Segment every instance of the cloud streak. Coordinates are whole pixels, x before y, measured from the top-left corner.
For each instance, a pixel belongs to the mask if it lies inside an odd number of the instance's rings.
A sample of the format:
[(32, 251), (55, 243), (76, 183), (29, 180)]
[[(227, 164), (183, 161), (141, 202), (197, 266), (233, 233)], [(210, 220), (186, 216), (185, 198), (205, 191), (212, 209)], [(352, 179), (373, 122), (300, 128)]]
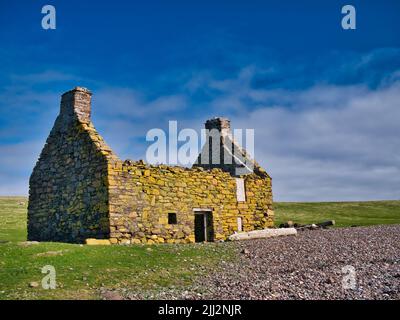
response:
[[(181, 84), (169, 90), (144, 90), (127, 86), (111, 86), (99, 83), (93, 90), (93, 120), (98, 130), (121, 158), (143, 159), (148, 145), (145, 140), (146, 132), (153, 128), (167, 129), (169, 120), (178, 120), (180, 129), (189, 128), (200, 129), (207, 118), (214, 116), (226, 116), (231, 118), (234, 128), (255, 129), (255, 158), (273, 177), (275, 201), (308, 201), (400, 199), (400, 69), (392, 58), (400, 53), (397, 49), (375, 51), (351, 60), (333, 62), (311, 81), (305, 81), (311, 77), (303, 71), (309, 69), (304, 65), (291, 72), (287, 72), (291, 65), (276, 64), (267, 66), (256, 63), (244, 66), (235, 73), (217, 75), (209, 70), (191, 70), (181, 73), (174, 71), (174, 78), (182, 79)], [(0, 194), (26, 194), (29, 175), (58, 111), (60, 93), (56, 86), (50, 91), (35, 87), (29, 82), (46, 83), (46, 77), (50, 76), (48, 85), (79, 78), (72, 75), (65, 75), (49, 70), (43, 74), (12, 76), (13, 85), (4, 88), (0, 96), (3, 125), (0, 130), (0, 151), (4, 156), (0, 160), (0, 177)], [(165, 87), (172, 87), (168, 75), (164, 75)], [(368, 69), (372, 75), (364, 77)], [(288, 79), (288, 74), (294, 75), (294, 79)], [(26, 117), (18, 116), (25, 113)]]
[[(245, 117), (233, 117), (234, 124), (239, 127), (250, 127), (256, 130), (256, 157), (273, 176), (275, 199), (292, 201), (297, 200), (311, 201), (322, 200), (349, 200), (400, 199), (400, 127), (398, 123), (400, 116), (400, 83), (395, 83), (389, 87), (371, 91), (365, 88), (353, 88), (353, 92), (349, 92), (349, 88), (332, 87), (330, 91), (328, 87), (317, 87), (292, 95), (293, 108), (289, 109), (278, 105), (264, 107), (248, 113)], [(340, 106), (332, 106), (331, 91), (342, 98)], [(318, 101), (318, 106), (304, 107), (303, 100)]]

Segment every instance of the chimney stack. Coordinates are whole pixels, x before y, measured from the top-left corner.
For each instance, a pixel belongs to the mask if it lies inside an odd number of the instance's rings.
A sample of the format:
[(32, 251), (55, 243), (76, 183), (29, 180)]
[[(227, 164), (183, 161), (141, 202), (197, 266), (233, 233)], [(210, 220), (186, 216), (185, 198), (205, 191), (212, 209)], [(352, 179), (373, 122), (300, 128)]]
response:
[(205, 124), (205, 128), (208, 130), (212, 130), (215, 129), (219, 131), (221, 135), (226, 135), (230, 134), (230, 120), (226, 118), (220, 117), (214, 117), (214, 118), (207, 120)]
[(80, 122), (84, 122), (86, 123), (90, 122), (91, 108), (91, 99), (92, 93), (88, 89), (81, 87), (75, 87), (75, 88), (63, 94), (61, 99), (60, 114), (64, 116), (71, 117), (76, 116)]

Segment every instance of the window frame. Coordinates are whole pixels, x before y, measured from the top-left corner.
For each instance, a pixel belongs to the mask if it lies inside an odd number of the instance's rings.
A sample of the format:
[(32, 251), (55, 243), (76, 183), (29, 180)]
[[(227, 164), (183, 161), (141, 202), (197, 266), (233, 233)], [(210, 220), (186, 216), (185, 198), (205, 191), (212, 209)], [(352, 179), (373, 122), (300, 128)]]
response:
[(168, 224), (172, 225), (177, 224), (178, 224), (177, 219), (177, 213), (175, 212), (168, 212)]

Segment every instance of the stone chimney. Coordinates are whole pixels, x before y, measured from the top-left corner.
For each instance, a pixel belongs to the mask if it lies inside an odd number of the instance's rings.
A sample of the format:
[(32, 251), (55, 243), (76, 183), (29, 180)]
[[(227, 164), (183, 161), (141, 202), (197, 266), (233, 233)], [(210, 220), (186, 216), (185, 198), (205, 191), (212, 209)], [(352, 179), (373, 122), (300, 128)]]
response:
[(230, 173), (233, 176), (238, 176), (254, 172), (253, 171), (255, 162), (251, 159), (250, 159), (245, 150), (240, 147), (234, 140), (232, 136), (232, 132), (230, 126), (230, 120), (222, 117), (216, 117), (206, 121), (205, 125), (206, 131), (206, 140), (201, 152), (193, 165), (195, 167), (201, 167), (205, 169), (210, 170), (214, 168), (218, 168)]
[(207, 120), (205, 124), (205, 128), (208, 130), (212, 130), (215, 129), (219, 131), (221, 135), (222, 136), (230, 134), (230, 120), (226, 118), (218, 117), (214, 117), (214, 118)]
[(75, 115), (79, 121), (86, 123), (90, 122), (91, 108), (91, 99), (92, 93), (88, 89), (81, 87), (75, 87), (75, 88), (63, 94), (61, 99), (60, 114), (61, 115), (67, 118), (73, 118)]

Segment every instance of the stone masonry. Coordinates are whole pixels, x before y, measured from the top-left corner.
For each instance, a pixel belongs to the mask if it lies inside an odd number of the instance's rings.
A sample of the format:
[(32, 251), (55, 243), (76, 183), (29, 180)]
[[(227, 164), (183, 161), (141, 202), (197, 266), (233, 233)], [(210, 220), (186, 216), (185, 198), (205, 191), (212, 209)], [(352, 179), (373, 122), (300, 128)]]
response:
[[(88, 238), (107, 239), (111, 244), (148, 243), (188, 243), (198, 241), (213, 241), (226, 240), (228, 236), (238, 231), (249, 231), (273, 226), (272, 188), (270, 176), (234, 142), (230, 133), (229, 119), (215, 118), (207, 121), (206, 128), (211, 126), (221, 133), (213, 149), (206, 143), (199, 158), (191, 169), (182, 167), (161, 165), (155, 166), (146, 164), (142, 161), (120, 160), (107, 145), (95, 129), (90, 119), (91, 109), (91, 92), (84, 88), (78, 87), (62, 95), (60, 111), (31, 176), (28, 212), (28, 240), (82, 243)], [(209, 161), (216, 148), (223, 154), (227, 148), (235, 155), (235, 161), (220, 165)], [(249, 171), (243, 160), (250, 164), (255, 170)], [(237, 168), (246, 170), (242, 173)]]

